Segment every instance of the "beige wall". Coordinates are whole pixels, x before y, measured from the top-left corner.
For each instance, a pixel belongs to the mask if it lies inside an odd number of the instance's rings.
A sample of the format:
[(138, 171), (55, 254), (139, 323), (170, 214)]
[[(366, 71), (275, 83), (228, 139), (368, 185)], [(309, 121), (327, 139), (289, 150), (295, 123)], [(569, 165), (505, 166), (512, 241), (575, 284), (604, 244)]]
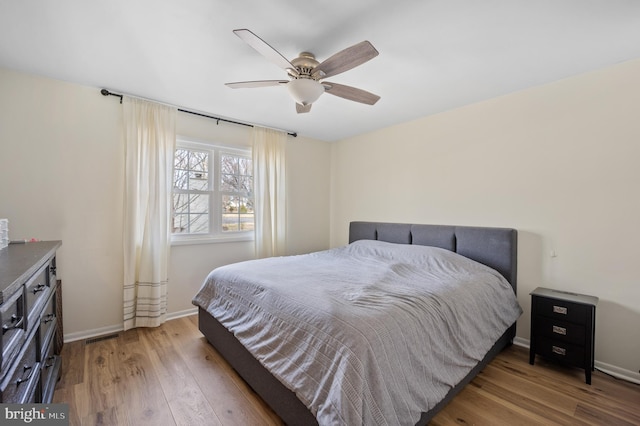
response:
[[(0, 217), (10, 219), (10, 238), (38, 238), (44, 240), (63, 240), (58, 256), (59, 275), (63, 281), (64, 307), (64, 330), (66, 338), (80, 338), (90, 334), (118, 329), (122, 324), (122, 191), (123, 185), (122, 108), (117, 99), (101, 97), (97, 88), (81, 86), (0, 69)], [(329, 248), (329, 178), (330, 146), (326, 143), (298, 137), (289, 139), (287, 148), (289, 187), (288, 192), (289, 252), (293, 254)], [(253, 244), (248, 242), (173, 246), (170, 267), (169, 312), (175, 315), (194, 308), (191, 299), (210, 270), (219, 265), (253, 258)], [(222, 123), (178, 112), (177, 131), (181, 135), (204, 141), (247, 146), (250, 128)]]
[(518, 324), (518, 337), (529, 339), (530, 292), (539, 285), (598, 296), (596, 339), (596, 360), (623, 369), (639, 378), (640, 362), (640, 284), (636, 268), (640, 259), (640, 83), (640, 60), (607, 69), (568, 79), (345, 140), (332, 146), (332, 188), (331, 229), (333, 246), (345, 243), (349, 221), (358, 220), (511, 227), (519, 229), (519, 300), (525, 311)]

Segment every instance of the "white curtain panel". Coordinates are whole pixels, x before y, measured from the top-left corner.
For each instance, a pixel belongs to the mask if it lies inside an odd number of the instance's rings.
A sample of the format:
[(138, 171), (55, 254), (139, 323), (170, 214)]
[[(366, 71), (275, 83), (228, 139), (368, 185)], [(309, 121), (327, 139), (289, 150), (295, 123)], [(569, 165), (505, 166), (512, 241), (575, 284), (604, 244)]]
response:
[(158, 326), (164, 322), (166, 316), (168, 268), (170, 245), (171, 190), (176, 134), (176, 108), (157, 104), (138, 99), (125, 97), (123, 101), (125, 132), (125, 185), (124, 216), (124, 329)]
[(287, 133), (255, 126), (252, 132), (253, 147), (252, 151), (254, 172), (254, 200), (255, 222), (255, 242), (256, 258), (286, 255), (286, 145)]

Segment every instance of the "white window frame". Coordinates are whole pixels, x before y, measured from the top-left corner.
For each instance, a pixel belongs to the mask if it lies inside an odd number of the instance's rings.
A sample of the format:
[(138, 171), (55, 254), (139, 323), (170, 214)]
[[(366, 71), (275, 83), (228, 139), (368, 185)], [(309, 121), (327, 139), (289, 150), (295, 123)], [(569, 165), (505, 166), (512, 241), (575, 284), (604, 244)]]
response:
[[(176, 149), (184, 149), (209, 152), (209, 166), (208, 186), (211, 190), (209, 192), (209, 233), (189, 234), (171, 233), (171, 245), (184, 245), (218, 243), (246, 241), (253, 241), (255, 236), (254, 231), (244, 231), (222, 232), (222, 195), (227, 194), (220, 189), (220, 160), (222, 154), (227, 154), (252, 158), (251, 148), (240, 148), (193, 140), (179, 135), (176, 139)], [(171, 198), (173, 203), (173, 182)]]

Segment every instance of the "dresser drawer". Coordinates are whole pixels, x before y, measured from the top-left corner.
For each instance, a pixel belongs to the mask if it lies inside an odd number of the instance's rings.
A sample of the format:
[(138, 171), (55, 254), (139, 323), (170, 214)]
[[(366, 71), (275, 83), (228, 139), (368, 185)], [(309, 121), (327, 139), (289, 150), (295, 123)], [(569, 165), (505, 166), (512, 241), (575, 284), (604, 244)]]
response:
[(592, 308), (589, 306), (556, 299), (535, 297), (534, 299), (536, 304), (536, 313), (546, 317), (580, 324), (584, 324), (587, 322), (588, 314)]
[(50, 403), (53, 398), (53, 394), (55, 389), (55, 384), (58, 378), (60, 370), (61, 362), (60, 356), (55, 355), (53, 342), (51, 342), (46, 353), (41, 362), (41, 378), (42, 400), (43, 403)]
[(32, 329), (33, 326), (37, 324), (40, 310), (36, 308), (42, 305), (47, 299), (51, 291), (49, 280), (49, 263), (47, 263), (36, 272), (25, 284), (26, 309), (28, 313), (28, 330)]
[(26, 349), (22, 351), (20, 357), (17, 362), (13, 364), (13, 370), (9, 373), (9, 377), (4, 380), (0, 390), (2, 403), (24, 403), (30, 401), (37, 396), (37, 388), (39, 383), (40, 373), (39, 363), (37, 361), (37, 347), (35, 334), (32, 334), (30, 340), (26, 346)]
[(25, 320), (23, 310), (23, 302), (24, 298), (21, 286), (20, 290), (15, 292), (7, 301), (0, 306), (0, 325), (2, 328), (2, 337), (0, 341), (0, 377), (3, 377), (5, 372), (19, 351), (25, 339)]
[(39, 322), (39, 339), (41, 351), (41, 359), (43, 359), (48, 346), (51, 346), (52, 338), (56, 330), (56, 306), (55, 289), (54, 289), (48, 300), (40, 317)]
[(570, 343), (577, 345), (585, 345), (586, 330), (585, 326), (550, 318), (540, 316), (537, 320), (537, 331), (541, 337), (547, 337), (558, 341)]

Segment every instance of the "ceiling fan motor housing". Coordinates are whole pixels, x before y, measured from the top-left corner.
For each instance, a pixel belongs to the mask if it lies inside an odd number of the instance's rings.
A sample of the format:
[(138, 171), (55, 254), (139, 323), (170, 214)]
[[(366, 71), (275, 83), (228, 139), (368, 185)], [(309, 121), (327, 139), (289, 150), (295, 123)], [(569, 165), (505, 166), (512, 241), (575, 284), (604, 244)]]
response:
[(301, 77), (313, 78), (312, 75), (313, 71), (319, 64), (315, 57), (312, 53), (308, 52), (301, 52), (298, 57), (292, 60), (291, 64), (295, 66)]

